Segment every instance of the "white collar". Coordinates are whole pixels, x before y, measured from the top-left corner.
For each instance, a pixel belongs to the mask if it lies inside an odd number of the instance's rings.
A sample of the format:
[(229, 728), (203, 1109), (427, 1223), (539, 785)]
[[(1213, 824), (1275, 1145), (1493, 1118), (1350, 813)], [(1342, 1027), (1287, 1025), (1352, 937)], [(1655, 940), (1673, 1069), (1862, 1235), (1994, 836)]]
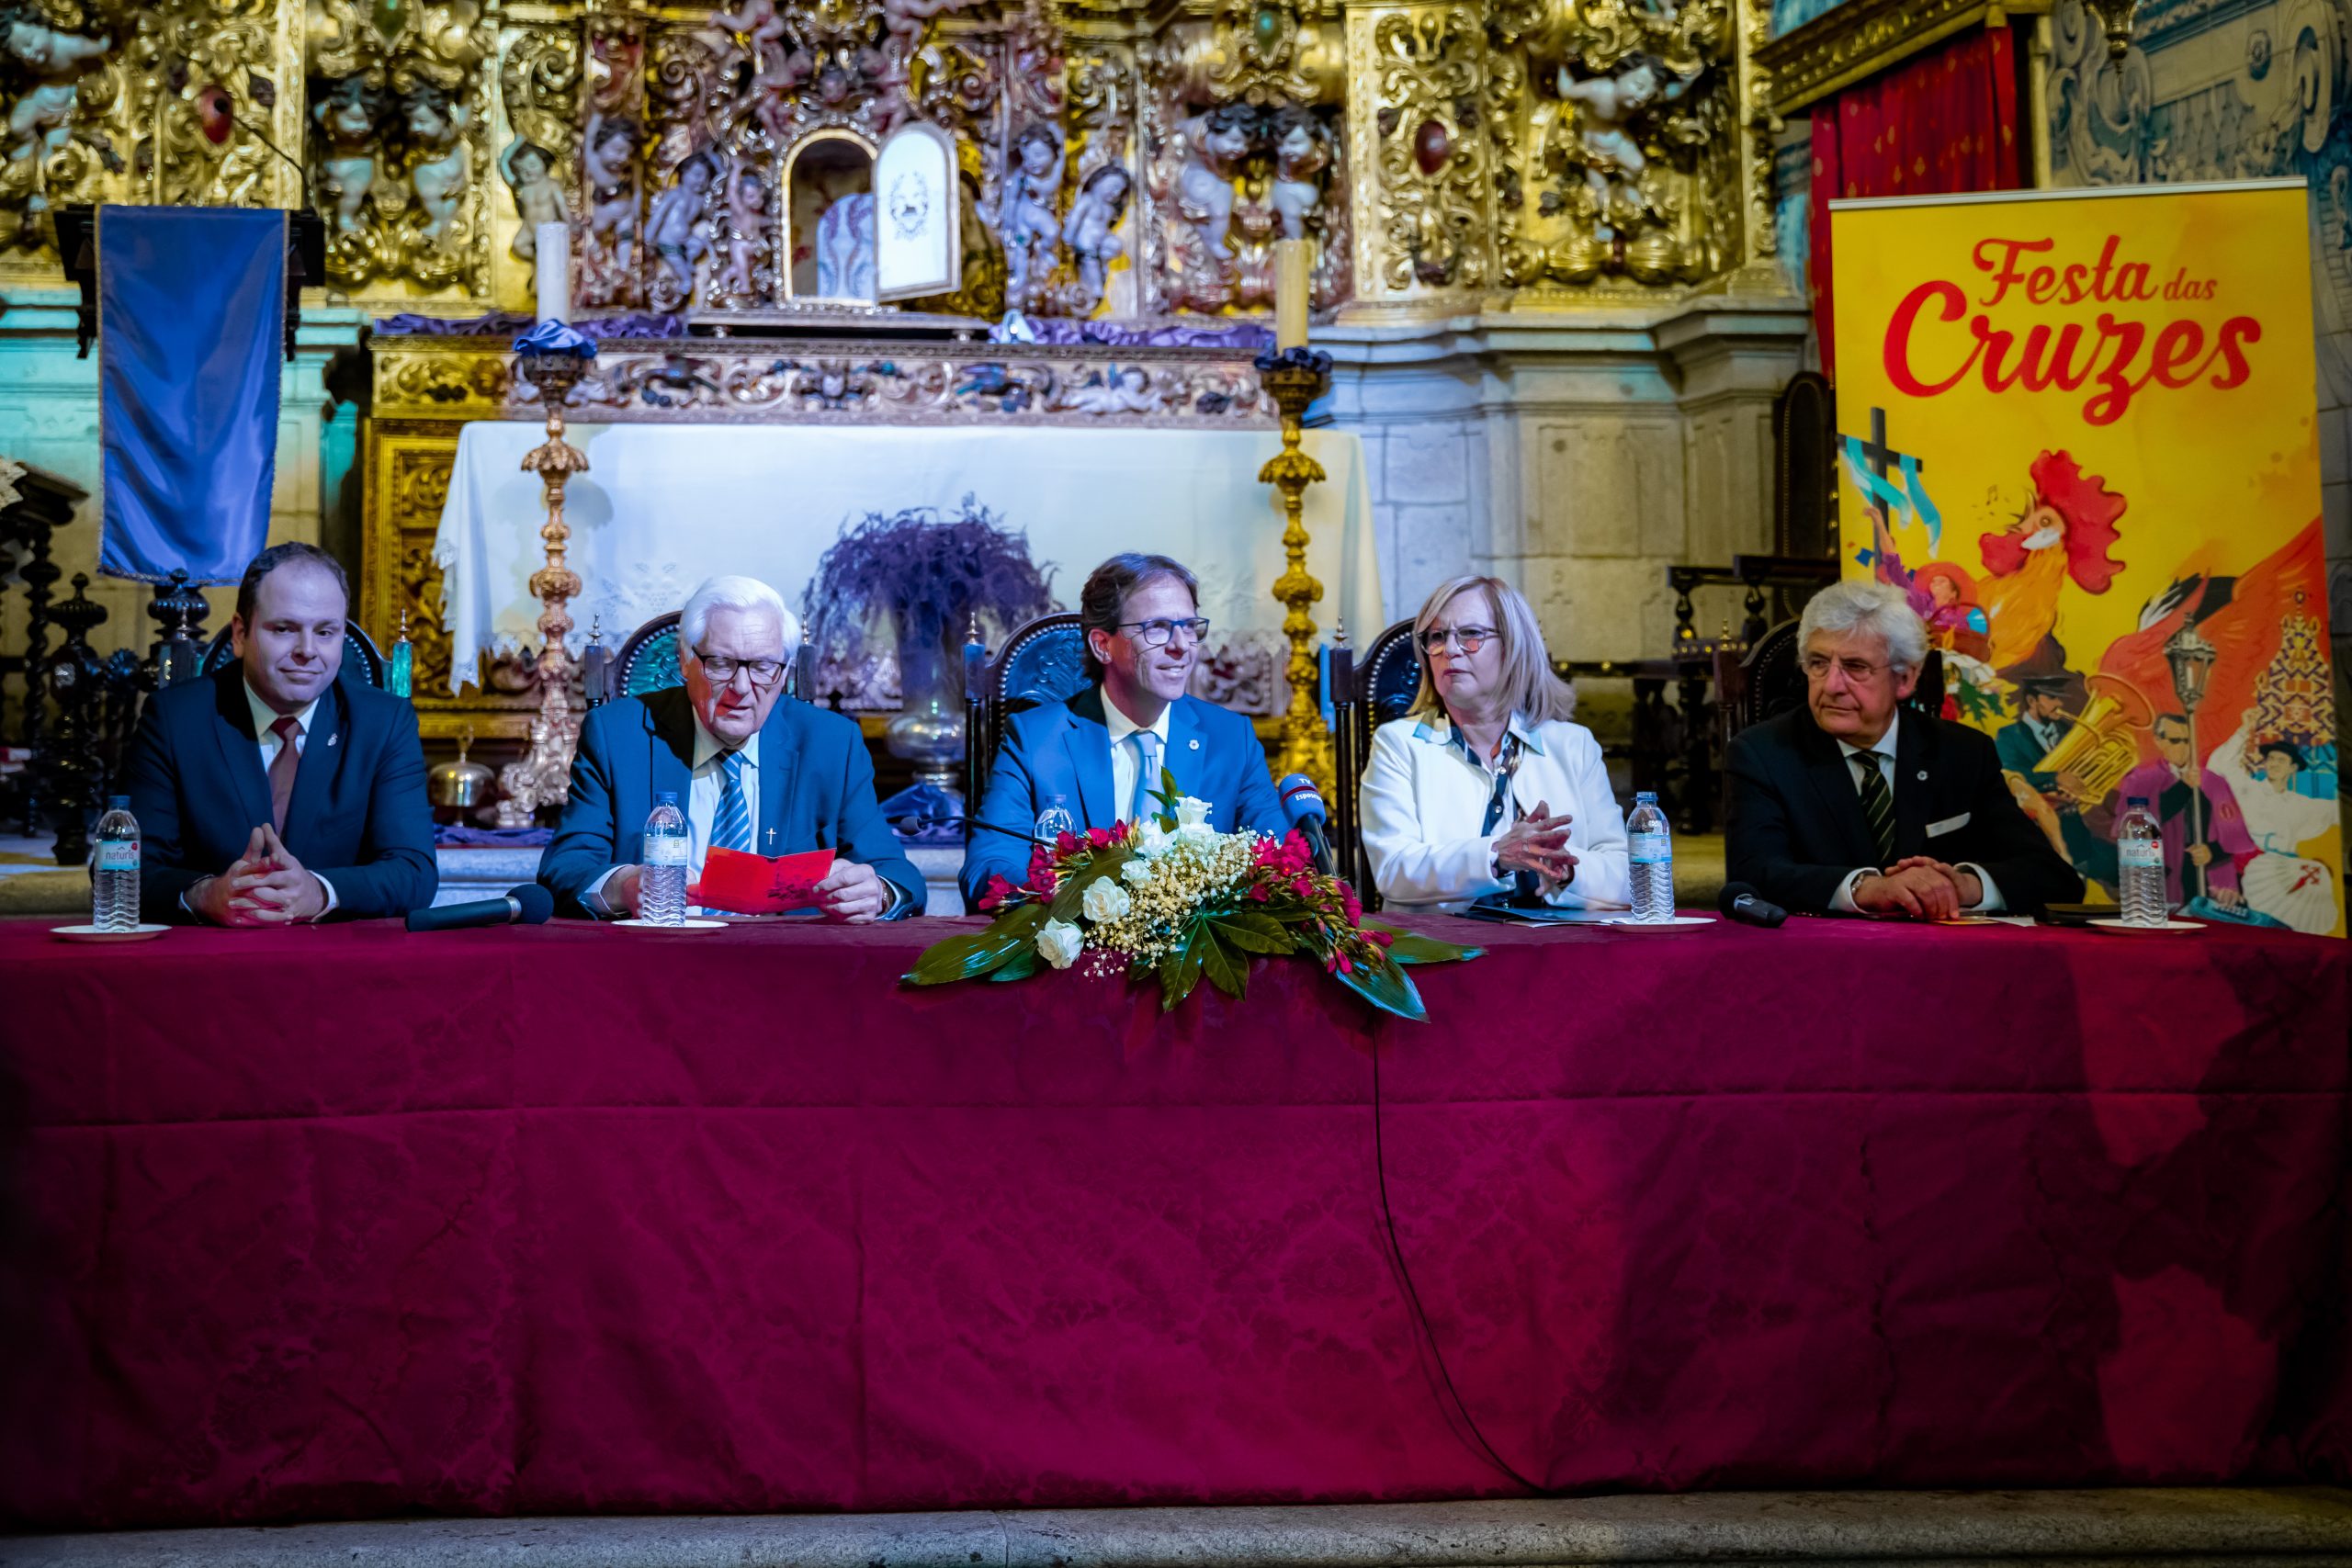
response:
[[(695, 748), (692, 772), (699, 773), (715, 759), (731, 749), (707, 730), (698, 713), (695, 713)], [(759, 758), (759, 733), (756, 729), (739, 748), (732, 748), (740, 752), (745, 766), (756, 771)]]
[[(282, 716), (254, 692), (249, 679), (240, 677), (252, 714), (256, 740), (268, 738), (277, 719)], [(320, 699), (315, 697), (290, 716), (295, 719), (298, 732), (306, 738)]]
[(1891, 761), (1897, 756), (1896, 739), (1900, 719), (1900, 707), (1891, 716), (1886, 729), (1874, 744), (1867, 748), (1856, 746), (1840, 738), (1837, 738), (1842, 755), (1849, 760), (1858, 755), (1873, 754), (1885, 757)]
[(1160, 739), (1164, 755), (1169, 739), (1173, 703), (1165, 705), (1153, 724), (1148, 727), (1138, 725), (1117, 705), (1105, 688), (1100, 688), (1111, 746), (1116, 748), (1130, 735), (1148, 728)]
[[(1416, 738), (1452, 747), (1469, 757), (1470, 750), (1462, 732), (1441, 705), (1435, 716), (1417, 723)], [(1515, 710), (1505, 726), (1505, 734), (1518, 738), (1523, 750), (1539, 756), (1545, 755), (1541, 738), (1542, 727), (1527, 721), (1523, 715)], [(1482, 767), (1486, 765), (1485, 759), (1471, 758)]]

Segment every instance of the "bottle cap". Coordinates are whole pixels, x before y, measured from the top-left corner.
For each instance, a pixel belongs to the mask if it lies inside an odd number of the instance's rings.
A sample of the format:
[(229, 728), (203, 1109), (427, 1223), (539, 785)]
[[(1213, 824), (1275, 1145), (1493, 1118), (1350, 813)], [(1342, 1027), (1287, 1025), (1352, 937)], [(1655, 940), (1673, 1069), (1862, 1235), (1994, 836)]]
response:
[(657, 807), (663, 806), (675, 807), (677, 799), (676, 792), (657, 792), (656, 800)]
[(1657, 800), (1656, 793), (1645, 791), (1636, 793), (1636, 805), (1645, 804), (1655, 805)]
[(2148, 804), (2148, 797), (2136, 795), (2127, 797), (2127, 809), (2135, 807), (2145, 807)]
[(108, 796), (108, 811), (128, 811), (130, 807), (130, 797), (126, 795), (116, 795)]

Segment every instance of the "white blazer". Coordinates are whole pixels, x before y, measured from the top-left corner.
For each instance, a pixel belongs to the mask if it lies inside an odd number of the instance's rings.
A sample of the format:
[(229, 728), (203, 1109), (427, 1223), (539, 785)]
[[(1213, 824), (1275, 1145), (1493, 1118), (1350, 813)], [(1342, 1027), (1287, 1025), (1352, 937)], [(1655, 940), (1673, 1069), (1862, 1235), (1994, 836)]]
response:
[[(1494, 844), (1508, 819), (1493, 834), (1480, 831), (1492, 791), (1491, 777), (1452, 742), (1452, 725), (1442, 716), (1428, 722), (1407, 717), (1383, 724), (1374, 734), (1362, 790), (1362, 831), (1377, 890), (1388, 904), (1457, 909), (1484, 896), (1508, 891), (1511, 884), (1492, 875)], [(1625, 904), (1630, 898), (1627, 836), (1598, 743), (1586, 727), (1556, 720), (1531, 727), (1515, 718), (1510, 728), (1521, 739), (1521, 753), (1510, 789), (1522, 816), (1541, 804), (1572, 818), (1568, 847), (1578, 862), (1570, 883), (1545, 890), (1546, 901), (1571, 908), (1593, 899)]]

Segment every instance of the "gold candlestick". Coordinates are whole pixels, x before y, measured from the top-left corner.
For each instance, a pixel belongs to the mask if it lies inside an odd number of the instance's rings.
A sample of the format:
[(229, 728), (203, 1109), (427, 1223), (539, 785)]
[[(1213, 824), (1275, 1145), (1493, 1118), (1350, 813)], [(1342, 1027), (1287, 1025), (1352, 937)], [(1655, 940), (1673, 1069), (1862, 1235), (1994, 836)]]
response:
[(561, 805), (568, 797), (569, 773), (582, 716), (574, 711), (570, 696), (574, 664), (564, 642), (572, 626), (567, 603), (581, 593), (583, 582), (566, 562), (570, 532), (564, 514), (564, 490), (571, 475), (590, 469), (585, 455), (564, 440), (563, 404), (586, 368), (585, 355), (556, 352), (518, 355), (518, 369), (538, 389), (547, 406), (547, 441), (526, 455), (520, 468), (542, 478), (547, 518), (540, 531), (548, 563), (530, 579), (529, 587), (544, 606), (537, 624), (543, 642), (535, 664), (542, 699), (530, 730), (530, 747), (523, 759), (502, 769), (500, 782), (504, 796), (496, 808), (501, 828), (528, 828), (540, 806)]
[(1261, 355), (1256, 362), (1261, 383), (1280, 411), (1283, 449), (1263, 465), (1258, 479), (1277, 488), (1284, 508), (1286, 570), (1272, 586), (1272, 596), (1287, 608), (1283, 628), (1291, 649), (1286, 672), (1290, 692), (1275, 768), (1277, 773), (1306, 773), (1328, 794), (1336, 783), (1331, 741), (1314, 694), (1317, 677), (1314, 621), (1309, 608), (1323, 596), (1323, 585), (1306, 570), (1306, 552), (1310, 540), (1302, 520), (1306, 486), (1328, 479), (1324, 468), (1302, 449), (1304, 413), (1327, 385), (1331, 360), (1328, 355), (1296, 346)]

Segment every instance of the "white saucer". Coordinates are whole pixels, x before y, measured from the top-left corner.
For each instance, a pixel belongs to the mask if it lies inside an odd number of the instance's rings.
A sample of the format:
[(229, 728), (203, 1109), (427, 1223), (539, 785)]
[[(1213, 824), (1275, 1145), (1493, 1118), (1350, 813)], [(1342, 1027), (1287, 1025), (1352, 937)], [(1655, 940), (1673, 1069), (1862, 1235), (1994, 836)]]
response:
[(1678, 915), (1663, 921), (1641, 921), (1627, 918), (1620, 918), (1607, 923), (1617, 929), (1649, 932), (1686, 931), (1717, 922), (1713, 917)]
[(2204, 922), (2168, 919), (2160, 925), (2147, 926), (2129, 923), (2119, 918), (2092, 919), (2087, 923), (2094, 928), (2130, 934), (2151, 934), (2162, 932), (2190, 932), (2204, 930)]
[(142, 923), (127, 930), (105, 930), (91, 924), (71, 925), (52, 929), (52, 934), (62, 940), (84, 942), (114, 943), (146, 941), (163, 935), (170, 929), (167, 925)]
[(665, 925), (640, 919), (622, 919), (611, 923), (617, 928), (639, 930), (656, 932), (670, 932), (698, 933), (727, 929), (728, 921), (707, 919), (689, 918), (676, 925)]

